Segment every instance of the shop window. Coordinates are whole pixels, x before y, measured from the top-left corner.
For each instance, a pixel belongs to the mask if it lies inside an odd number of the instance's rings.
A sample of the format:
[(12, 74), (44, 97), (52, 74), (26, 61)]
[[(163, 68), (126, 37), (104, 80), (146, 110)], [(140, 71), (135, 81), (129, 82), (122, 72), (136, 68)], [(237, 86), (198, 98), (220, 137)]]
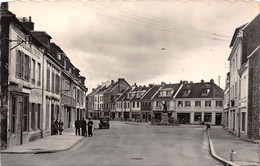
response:
[(194, 121), (199, 122), (201, 122), (201, 113), (199, 112), (195, 112), (194, 115)]
[(207, 122), (211, 122), (211, 117), (212, 117), (211, 113), (204, 113), (204, 121)]

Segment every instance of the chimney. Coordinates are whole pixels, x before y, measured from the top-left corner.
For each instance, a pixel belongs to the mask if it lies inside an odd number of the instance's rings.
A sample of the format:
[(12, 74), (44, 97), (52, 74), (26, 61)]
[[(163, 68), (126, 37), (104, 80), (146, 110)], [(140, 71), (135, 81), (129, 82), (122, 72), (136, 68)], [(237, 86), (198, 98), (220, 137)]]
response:
[(153, 84), (149, 84), (149, 87), (153, 87)]
[(22, 24), (27, 30), (32, 31), (34, 30), (34, 23), (32, 21), (31, 16), (29, 16), (29, 20), (27, 20), (24, 16), (23, 18), (21, 24), (22, 22)]
[(133, 86), (132, 84), (132, 89), (136, 88), (137, 86), (135, 82)]
[(111, 84), (113, 85), (114, 84), (114, 80), (111, 80)]
[(212, 79), (211, 78), (210, 83), (214, 83), (214, 80)]
[(7, 9), (9, 9), (9, 5), (8, 2), (2, 2), (1, 4), (1, 8), (9, 10)]
[(161, 85), (165, 85), (166, 83), (162, 81), (161, 84)]
[(92, 88), (92, 91), (96, 90), (94, 89), (96, 88)]
[(180, 80), (180, 84), (184, 83), (182, 82), (184, 81)]
[(204, 83), (204, 80), (202, 78), (201, 83)]

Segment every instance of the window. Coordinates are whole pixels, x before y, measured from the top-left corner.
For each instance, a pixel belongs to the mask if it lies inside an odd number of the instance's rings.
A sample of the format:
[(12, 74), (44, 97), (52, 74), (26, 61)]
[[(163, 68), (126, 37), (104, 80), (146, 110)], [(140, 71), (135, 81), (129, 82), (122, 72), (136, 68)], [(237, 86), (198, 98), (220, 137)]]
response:
[(199, 112), (195, 112), (194, 115), (194, 121), (197, 122), (197, 121), (200, 122), (201, 120), (201, 113)]
[(47, 70), (47, 83), (46, 87), (47, 91), (50, 91), (50, 67), (48, 65)]
[(55, 90), (56, 88), (56, 93), (59, 94), (60, 90), (60, 77), (57, 73), (56, 76), (56, 86)]
[(190, 107), (191, 106), (191, 102), (189, 101), (185, 101), (185, 107)]
[(27, 81), (31, 80), (30, 79), (30, 60), (29, 55), (28, 57), (25, 53), (24, 55), (24, 59), (25, 59), (23, 66), (24, 64), (24, 79)]
[(32, 82), (34, 85), (35, 81), (35, 61), (36, 60), (32, 59)]
[(158, 95), (163, 96), (163, 91), (160, 91), (160, 94)]
[(222, 101), (216, 101), (216, 107), (222, 107), (223, 106)]
[(37, 64), (38, 72), (38, 78), (37, 85), (40, 86), (41, 84), (41, 64), (39, 63)]
[(211, 89), (202, 89), (202, 96), (205, 96), (209, 94), (210, 90)]
[(28, 97), (24, 97), (24, 101), (23, 105), (24, 103), (23, 110), (23, 123), (22, 128), (23, 126), (23, 131), (28, 131)]
[(139, 102), (137, 102), (137, 108), (139, 108)]
[(201, 107), (201, 101), (195, 101), (195, 107)]
[(135, 108), (135, 102), (133, 102), (133, 108)]
[(31, 106), (31, 127), (34, 131), (35, 129), (35, 123), (36, 125), (35, 117), (36, 107), (34, 103), (32, 103)]
[(211, 101), (205, 101), (205, 107), (211, 107)]
[(190, 89), (186, 89), (184, 90), (183, 91), (183, 96), (188, 96), (190, 94), (191, 90)]
[(178, 107), (183, 107), (183, 101), (178, 101)]
[(46, 127), (45, 125), (46, 129), (49, 129), (49, 116), (50, 106), (48, 101), (47, 100), (46, 107)]
[(22, 76), (23, 70), (22, 66), (23, 68), (22, 61), (22, 52), (18, 50), (16, 52), (16, 76), (21, 78)]
[(241, 130), (244, 131), (245, 131), (245, 124), (246, 116), (245, 112), (242, 112), (242, 126)]
[(52, 92), (56, 92), (54, 91), (55, 87), (54, 88), (55, 77), (54, 72), (52, 72)]
[(166, 95), (169, 96), (171, 95), (171, 91), (166, 91)]
[(12, 103), (11, 118), (11, 133), (15, 133), (16, 119), (16, 97), (14, 96), (12, 96)]
[(207, 122), (211, 122), (212, 114), (210, 113), (204, 113), (204, 121)]
[(37, 125), (38, 129), (41, 129), (41, 125), (40, 127), (41, 123), (41, 118), (40, 120), (41, 114), (41, 104), (38, 104), (38, 108), (37, 111), (38, 109), (37, 114)]

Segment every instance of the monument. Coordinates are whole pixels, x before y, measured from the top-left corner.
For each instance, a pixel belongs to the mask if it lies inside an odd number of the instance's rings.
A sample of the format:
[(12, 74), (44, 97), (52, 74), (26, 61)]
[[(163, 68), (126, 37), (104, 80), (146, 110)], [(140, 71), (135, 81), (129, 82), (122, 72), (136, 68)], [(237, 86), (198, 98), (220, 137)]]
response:
[(166, 101), (163, 105), (163, 112), (161, 113), (161, 117), (162, 121), (161, 119), (161, 124), (168, 125), (169, 124), (169, 120), (167, 110), (167, 108)]

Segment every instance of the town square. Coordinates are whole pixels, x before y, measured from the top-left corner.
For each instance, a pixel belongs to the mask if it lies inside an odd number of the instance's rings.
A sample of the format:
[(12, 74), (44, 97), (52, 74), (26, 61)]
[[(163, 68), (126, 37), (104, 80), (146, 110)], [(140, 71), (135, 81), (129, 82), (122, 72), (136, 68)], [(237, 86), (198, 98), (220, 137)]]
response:
[(4, 166), (130, 166), (254, 166), (260, 165), (260, 114), (259, 110), (260, 86), (260, 3), (256, 1), (245, 2), (239, 1), (188, 1), (41, 1), (14, 1), (1, 3), (0, 105), (1, 119), (1, 138), (0, 163)]

